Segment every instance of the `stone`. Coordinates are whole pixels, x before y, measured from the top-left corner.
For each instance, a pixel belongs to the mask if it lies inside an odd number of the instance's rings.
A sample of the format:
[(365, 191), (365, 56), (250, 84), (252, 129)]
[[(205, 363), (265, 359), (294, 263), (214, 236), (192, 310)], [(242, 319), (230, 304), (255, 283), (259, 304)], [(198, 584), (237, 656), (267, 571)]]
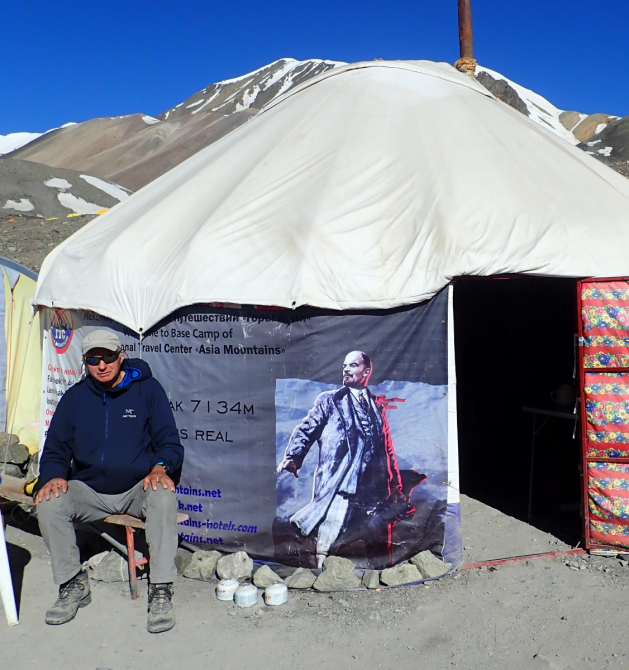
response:
[[(112, 550), (112, 551), (103, 552), (91, 557), (84, 566), (88, 569), (88, 572), (91, 579), (109, 583), (124, 582), (128, 582), (129, 578), (128, 565), (126, 558)], [(135, 554), (137, 559), (142, 558), (142, 554), (136, 550)], [(138, 566), (138, 569), (143, 569), (143, 566)]]
[(366, 570), (363, 574), (362, 581), (363, 586), (369, 589), (377, 589), (380, 585), (380, 575), (379, 571), (375, 570)]
[(351, 589), (357, 589), (360, 585), (360, 579), (354, 574), (353, 563), (351, 572), (348, 571), (346, 566), (337, 563), (329, 564), (326, 568), (324, 562), (324, 570), (315, 580), (313, 587), (318, 591), (345, 591)]
[(316, 590), (323, 591), (332, 591), (354, 589), (360, 587), (360, 580), (354, 573), (354, 564), (348, 559), (335, 556), (328, 556), (323, 563), (323, 572), (316, 579), (313, 586)]
[(189, 565), (191, 561), (194, 553), (182, 547), (178, 547), (175, 558), (175, 565), (176, 565), (178, 574), (183, 575), (186, 569)]
[(260, 588), (265, 588), (274, 584), (280, 584), (284, 582), (269, 566), (265, 565), (256, 571), (253, 577), (253, 584)]
[(351, 560), (336, 556), (328, 556), (323, 562), (323, 570), (334, 570), (337, 574), (346, 573), (354, 573), (354, 565)]
[(0, 449), (4, 449), (8, 446), (18, 444), (19, 442), (19, 436), (3, 432), (0, 432)]
[(312, 587), (316, 578), (310, 569), (304, 568), (299, 568), (285, 579), (284, 582), (288, 588), (297, 589), (308, 589)]
[(3, 466), (0, 466), (0, 472), (4, 472), (8, 476), (19, 478), (24, 478), (25, 476), (20, 467), (12, 463), (7, 463)]
[(7, 444), (3, 444), (0, 448), (0, 463), (12, 463), (18, 465), (22, 465), (26, 463), (30, 457), (30, 453), (27, 447), (19, 443), (11, 443)]
[(243, 551), (239, 551), (223, 557), (219, 559), (216, 568), (217, 573), (220, 579), (229, 579), (246, 580), (251, 578), (253, 567), (253, 560)]
[(408, 563), (403, 563), (396, 566), (383, 570), (380, 575), (381, 582), (388, 586), (397, 586), (420, 581), (423, 578), (416, 566)]
[(452, 563), (446, 563), (427, 550), (426, 550), (411, 558), (410, 561), (419, 571), (424, 579), (436, 578), (441, 576), (448, 572), (452, 567)]
[(202, 559), (198, 561), (198, 566), (201, 580), (208, 581), (212, 580), (214, 577), (217, 569), (218, 561), (222, 558), (222, 554), (217, 551), (211, 551), (209, 552), (204, 552), (206, 555)]
[(188, 564), (183, 573), (184, 578), (197, 579), (205, 581), (209, 581), (213, 578), (214, 574), (217, 569), (217, 565), (222, 556), (220, 552), (216, 551), (204, 551), (200, 550), (193, 553), (191, 559)]

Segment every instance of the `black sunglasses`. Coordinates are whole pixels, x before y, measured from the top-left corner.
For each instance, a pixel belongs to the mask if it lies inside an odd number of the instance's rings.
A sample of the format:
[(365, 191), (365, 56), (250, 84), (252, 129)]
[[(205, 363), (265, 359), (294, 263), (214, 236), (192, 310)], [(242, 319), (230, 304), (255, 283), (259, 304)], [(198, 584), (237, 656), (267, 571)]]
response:
[(111, 364), (119, 357), (120, 351), (108, 354), (101, 356), (94, 356), (84, 357), (84, 360), (87, 365), (94, 366), (98, 366), (102, 360), (106, 364)]

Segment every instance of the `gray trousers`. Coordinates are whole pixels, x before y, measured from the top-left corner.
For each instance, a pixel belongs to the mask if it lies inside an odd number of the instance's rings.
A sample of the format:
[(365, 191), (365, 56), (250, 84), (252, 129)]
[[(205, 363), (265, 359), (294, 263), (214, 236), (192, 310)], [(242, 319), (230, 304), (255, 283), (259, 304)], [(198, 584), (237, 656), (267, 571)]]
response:
[(129, 514), (146, 520), (145, 533), (150, 555), (149, 560), (151, 583), (166, 583), (175, 581), (177, 573), (174, 561), (178, 545), (177, 522), (177, 505), (174, 493), (158, 484), (156, 492), (150, 486), (147, 491), (143, 491), (143, 481), (124, 493), (110, 495), (98, 493), (81, 481), (71, 480), (68, 484), (68, 491), (57, 498), (52, 494), (49, 501), (44, 499), (36, 508), (40, 530), (50, 553), (53, 577), (56, 584), (63, 584), (75, 576), (82, 569), (73, 521), (88, 522), (100, 521), (111, 514)]

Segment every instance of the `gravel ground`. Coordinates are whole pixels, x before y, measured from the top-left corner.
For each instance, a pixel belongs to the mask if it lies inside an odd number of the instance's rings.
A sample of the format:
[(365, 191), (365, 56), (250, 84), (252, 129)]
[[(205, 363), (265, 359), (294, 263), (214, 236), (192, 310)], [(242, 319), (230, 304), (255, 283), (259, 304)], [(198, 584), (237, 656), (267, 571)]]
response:
[[(328, 594), (292, 592), (285, 606), (243, 609), (215, 600), (213, 583), (178, 578), (175, 586), (178, 623), (173, 631), (153, 637), (146, 632), (146, 581), (140, 583), (140, 600), (130, 601), (127, 585), (92, 582), (93, 604), (80, 611), (75, 621), (60, 627), (45, 626), (42, 615), (55, 596), (46, 549), (33, 524), (22, 524), (18, 513), (7, 532), (13, 569), (21, 592), (21, 625), (9, 629), (0, 620), (0, 650), (20, 670), (54, 664), (72, 670), (169, 668), (219, 666), (227, 669), (296, 667), (304, 670), (419, 667), (499, 670), (553, 668), (580, 670), (629, 667), (626, 638), (618, 623), (629, 594), (629, 569), (618, 559), (582, 555), (565, 558), (530, 560), (488, 569), (468, 569), (427, 585), (377, 591), (363, 591)], [(531, 553), (560, 548), (558, 540), (467, 498), (463, 523), (467, 560), (477, 560), (480, 552), (502, 553), (513, 548), (510, 536), (523, 535), (517, 542), (538, 538), (524, 547)]]
[(95, 216), (89, 215), (66, 218), (60, 218), (50, 221), (17, 213), (6, 214), (0, 211), (0, 255), (8, 259), (19, 263), (38, 273), (43, 261), (50, 251), (68, 237), (92, 220)]

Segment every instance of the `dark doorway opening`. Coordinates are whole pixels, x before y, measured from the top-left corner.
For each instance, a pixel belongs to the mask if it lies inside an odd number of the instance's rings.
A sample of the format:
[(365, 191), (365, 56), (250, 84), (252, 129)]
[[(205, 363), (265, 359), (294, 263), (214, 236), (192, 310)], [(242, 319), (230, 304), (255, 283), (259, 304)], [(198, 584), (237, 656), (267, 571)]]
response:
[[(574, 385), (574, 339), (577, 328), (576, 280), (517, 276), (456, 279), (454, 290), (454, 305), (460, 474), (461, 492), (509, 515), (575, 543), (582, 535), (579, 442), (574, 420), (567, 417), (531, 413), (523, 408), (566, 414), (572, 413), (573, 405), (558, 405), (555, 390), (564, 384)], [(534, 421), (536, 430), (533, 473), (531, 478), (532, 440)]]

